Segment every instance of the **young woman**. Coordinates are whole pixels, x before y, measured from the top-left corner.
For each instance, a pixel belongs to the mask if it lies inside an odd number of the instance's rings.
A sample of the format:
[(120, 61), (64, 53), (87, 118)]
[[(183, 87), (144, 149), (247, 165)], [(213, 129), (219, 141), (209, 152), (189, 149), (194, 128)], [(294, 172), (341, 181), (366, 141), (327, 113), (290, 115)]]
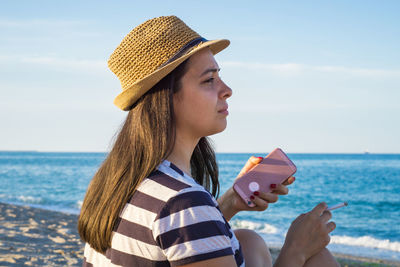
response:
[[(214, 152), (206, 136), (222, 132), (227, 125), (228, 107), (227, 100), (232, 94), (232, 90), (218, 77), (219, 67), (213, 56), (229, 45), (229, 40), (207, 41), (174, 16), (151, 19), (137, 27), (128, 34), (110, 57), (109, 66), (120, 80), (123, 90), (114, 102), (120, 109), (130, 111), (112, 149), (90, 183), (82, 206), (78, 227), (81, 238), (86, 242), (83, 266), (273, 266), (267, 245), (257, 233), (243, 229), (232, 231), (228, 221), (238, 212), (245, 210), (262, 211), (278, 199), (278, 195), (288, 194), (287, 185), (295, 181), (292, 176), (285, 185), (277, 184), (271, 194), (260, 190), (252, 198), (257, 207), (249, 208), (231, 188), (216, 200), (219, 193), (218, 170)], [(329, 233), (335, 228), (325, 204), (321, 203), (308, 213), (300, 215), (289, 228), (285, 243), (274, 266), (337, 266), (336, 261), (325, 248), (329, 241)], [(238, 179), (262, 159), (251, 156), (239, 175)]]

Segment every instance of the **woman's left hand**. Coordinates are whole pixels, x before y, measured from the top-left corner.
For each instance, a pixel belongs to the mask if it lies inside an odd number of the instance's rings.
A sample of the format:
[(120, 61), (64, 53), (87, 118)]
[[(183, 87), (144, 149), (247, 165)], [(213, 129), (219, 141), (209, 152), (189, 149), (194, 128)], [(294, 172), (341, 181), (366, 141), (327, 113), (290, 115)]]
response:
[[(222, 195), (218, 200), (219, 206), (226, 219), (229, 221), (237, 212), (246, 210), (251, 211), (263, 211), (268, 208), (269, 203), (274, 203), (278, 201), (278, 195), (284, 195), (288, 194), (288, 188), (285, 186), (291, 184), (295, 181), (295, 177), (290, 177), (282, 184), (276, 184), (272, 191), (268, 192), (269, 190), (262, 191), (262, 190), (254, 192), (252, 202), (257, 206), (253, 207), (249, 207), (234, 190), (232, 186), (224, 195)], [(239, 179), (246, 173), (256, 165), (260, 163), (262, 159), (261, 157), (257, 157), (251, 156), (247, 162), (240, 172), (236, 179)]]

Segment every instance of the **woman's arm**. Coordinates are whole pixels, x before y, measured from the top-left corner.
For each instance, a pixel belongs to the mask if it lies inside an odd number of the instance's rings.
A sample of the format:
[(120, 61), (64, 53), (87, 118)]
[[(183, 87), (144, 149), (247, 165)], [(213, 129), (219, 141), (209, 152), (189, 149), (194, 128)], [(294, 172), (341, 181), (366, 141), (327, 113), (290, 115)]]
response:
[(236, 267), (237, 265), (233, 256), (234, 255), (228, 255), (226, 256), (220, 257), (202, 261), (197, 262), (188, 264), (186, 265), (182, 265), (179, 267), (205, 267), (203, 266), (212, 267), (222, 267), (220, 266), (229, 267)]

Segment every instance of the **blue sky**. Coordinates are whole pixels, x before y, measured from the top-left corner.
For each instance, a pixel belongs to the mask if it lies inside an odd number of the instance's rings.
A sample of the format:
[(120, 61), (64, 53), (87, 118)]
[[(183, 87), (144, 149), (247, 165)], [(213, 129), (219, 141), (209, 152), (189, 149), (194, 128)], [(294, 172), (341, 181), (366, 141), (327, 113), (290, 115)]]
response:
[(107, 69), (107, 58), (126, 34), (137, 25), (150, 18), (174, 14), (207, 39), (226, 38), (231, 40), (231, 46), (216, 56), (224, 80), (233, 89), (227, 130), (213, 137), (217, 152), (267, 152), (278, 146), (289, 152), (334, 153), (362, 153), (366, 150), (372, 153), (400, 153), (400, 1), (394, 1), (156, 1), (40, 1), (3, 1), (0, 13), (0, 109), (0, 150), (79, 151), (109, 151), (113, 136), (127, 115), (111, 103), (121, 89), (118, 79)]

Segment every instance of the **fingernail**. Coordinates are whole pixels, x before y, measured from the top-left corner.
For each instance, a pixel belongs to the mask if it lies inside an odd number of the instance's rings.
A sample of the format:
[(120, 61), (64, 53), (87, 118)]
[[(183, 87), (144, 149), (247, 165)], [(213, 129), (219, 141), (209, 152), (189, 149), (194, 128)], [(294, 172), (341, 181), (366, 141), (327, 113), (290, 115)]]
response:
[(256, 198), (254, 196), (250, 196), (250, 199), (253, 200)]
[(256, 190), (253, 194), (256, 196), (260, 195), (259, 194), (258, 190), (257, 192)]
[(271, 184), (270, 187), (272, 188), (276, 188), (278, 186), (275, 184)]
[(262, 160), (264, 158), (262, 157), (257, 157)]

